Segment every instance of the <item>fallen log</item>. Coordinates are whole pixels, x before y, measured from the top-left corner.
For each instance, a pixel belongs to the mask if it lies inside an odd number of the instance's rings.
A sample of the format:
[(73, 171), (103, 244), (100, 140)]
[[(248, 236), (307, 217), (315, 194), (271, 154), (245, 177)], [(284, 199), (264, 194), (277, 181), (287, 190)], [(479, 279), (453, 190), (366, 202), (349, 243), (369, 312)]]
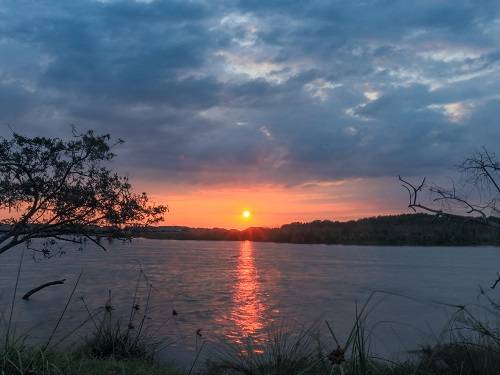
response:
[(35, 293), (47, 287), (54, 285), (65, 284), (63, 283), (67, 280), (65, 279), (61, 279), (63, 280), (58, 280), (50, 282), (45, 283), (27, 292), (22, 298), (24, 300), (29, 300), (30, 297)]

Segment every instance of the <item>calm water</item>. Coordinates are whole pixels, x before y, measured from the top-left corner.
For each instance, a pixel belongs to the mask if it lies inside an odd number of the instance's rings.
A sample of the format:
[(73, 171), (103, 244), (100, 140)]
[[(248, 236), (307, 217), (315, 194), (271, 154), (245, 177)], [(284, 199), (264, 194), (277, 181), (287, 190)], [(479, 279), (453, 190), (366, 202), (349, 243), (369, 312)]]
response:
[[(460, 303), (475, 303), (479, 285), (489, 286), (500, 266), (500, 249), (489, 247), (401, 247), (304, 245), (238, 242), (172, 241), (138, 239), (131, 244), (114, 243), (108, 246), (108, 253), (90, 246), (82, 252), (70, 249), (63, 257), (37, 262), (26, 252), (20, 281), (19, 294), (45, 282), (63, 278), (68, 280), (64, 286), (55, 286), (38, 293), (28, 302), (17, 299), (14, 318), (18, 332), (29, 329), (35, 340), (47, 337), (64, 306), (78, 275), (82, 272), (82, 277), (59, 332), (59, 337), (86, 319), (82, 296), (90, 309), (103, 306), (111, 289), (115, 315), (131, 304), (139, 271), (143, 269), (153, 287), (151, 298), (151, 326), (156, 335), (168, 338), (172, 343), (163, 356), (188, 363), (201, 340), (208, 340), (207, 350), (213, 349), (211, 342), (229, 341), (237, 342), (248, 335), (262, 341), (272, 326), (280, 325), (297, 326), (319, 322), (321, 329), (326, 318), (342, 338), (351, 327), (356, 303), (362, 304), (374, 290), (404, 295), (413, 299), (378, 293), (372, 302), (369, 322), (373, 330), (373, 344), (376, 351), (384, 355), (399, 356), (423, 343), (436, 339), (453, 310), (433, 302)], [(6, 314), (21, 250), (2, 255), (0, 266), (0, 298)], [(145, 301), (145, 283), (141, 283), (141, 306)], [(84, 335), (92, 326), (87, 326), (77, 332)], [(195, 335), (199, 328), (203, 337)], [(177, 316), (171, 314), (175, 308)]]

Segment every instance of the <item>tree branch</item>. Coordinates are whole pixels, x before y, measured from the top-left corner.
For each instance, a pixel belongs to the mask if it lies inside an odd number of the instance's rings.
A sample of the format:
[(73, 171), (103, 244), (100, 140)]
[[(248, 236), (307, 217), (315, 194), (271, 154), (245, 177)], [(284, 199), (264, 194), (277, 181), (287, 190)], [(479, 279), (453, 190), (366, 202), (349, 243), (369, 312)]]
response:
[(50, 286), (64, 284), (64, 281), (65, 283), (66, 279), (61, 279), (63, 280), (58, 280), (50, 282), (45, 283), (27, 292), (22, 298), (24, 300), (29, 300), (30, 297), (34, 294), (41, 290), (46, 288)]

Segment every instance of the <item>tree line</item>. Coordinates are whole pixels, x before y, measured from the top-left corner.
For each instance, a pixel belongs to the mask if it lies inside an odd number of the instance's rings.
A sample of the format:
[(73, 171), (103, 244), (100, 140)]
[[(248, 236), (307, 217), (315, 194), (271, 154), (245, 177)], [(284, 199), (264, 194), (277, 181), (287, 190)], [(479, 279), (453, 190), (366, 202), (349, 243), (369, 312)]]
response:
[(318, 244), (375, 245), (427, 245), (441, 246), (452, 245), (456, 246), (475, 245), (500, 245), (500, 231), (476, 221), (472, 221), (466, 218), (456, 218), (452, 219), (423, 213), (407, 214), (375, 217), (343, 222), (326, 220), (317, 220), (310, 222), (296, 222), (273, 228), (254, 227), (242, 230), (215, 228), (202, 228), (176, 227), (174, 231), (164, 227), (159, 229), (141, 230), (136, 234), (145, 238), (188, 240), (208, 240), (241, 241), (247, 240), (263, 242)]

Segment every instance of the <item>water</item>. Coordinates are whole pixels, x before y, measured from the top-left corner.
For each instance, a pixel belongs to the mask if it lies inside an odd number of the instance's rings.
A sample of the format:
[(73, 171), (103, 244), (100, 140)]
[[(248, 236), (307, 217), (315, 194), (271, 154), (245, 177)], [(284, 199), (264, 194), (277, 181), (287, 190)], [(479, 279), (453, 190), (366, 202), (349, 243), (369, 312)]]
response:
[[(35, 262), (26, 250), (14, 313), (14, 320), (17, 332), (29, 331), (32, 340), (43, 340), (48, 337), (65, 305), (78, 275), (82, 272), (81, 280), (55, 337), (60, 338), (87, 318), (82, 298), (90, 309), (103, 306), (111, 289), (114, 315), (131, 305), (139, 273), (141, 268), (153, 287), (151, 295), (151, 319), (148, 324), (156, 336), (165, 338), (172, 343), (162, 354), (187, 365), (203, 340), (208, 341), (206, 351), (213, 350), (221, 341), (240, 342), (247, 336), (252, 336), (259, 342), (265, 339), (271, 327), (284, 325), (298, 327), (316, 322), (322, 330), (327, 319), (340, 337), (345, 337), (352, 325), (356, 303), (361, 306), (373, 291), (385, 291), (375, 295), (370, 305), (369, 325), (373, 330), (373, 348), (383, 356), (399, 357), (425, 343), (429, 343), (438, 338), (453, 309), (435, 302), (457, 304), (476, 303), (480, 285), (488, 287), (495, 278), (500, 264), (500, 249), (492, 247), (405, 247), (304, 245), (240, 242), (173, 241), (137, 239), (131, 244), (111, 243), (106, 252), (90, 245), (81, 252), (69, 249), (65, 256)], [(0, 271), (0, 313), (7, 315), (21, 251), (20, 247), (1, 256)], [(48, 288), (34, 295), (29, 302), (19, 298), (26, 291), (45, 282), (67, 278), (66, 284)], [(144, 311), (147, 282), (141, 282), (140, 304)], [(90, 323), (76, 332), (84, 336), (92, 327)], [(179, 315), (173, 316), (174, 308)]]

